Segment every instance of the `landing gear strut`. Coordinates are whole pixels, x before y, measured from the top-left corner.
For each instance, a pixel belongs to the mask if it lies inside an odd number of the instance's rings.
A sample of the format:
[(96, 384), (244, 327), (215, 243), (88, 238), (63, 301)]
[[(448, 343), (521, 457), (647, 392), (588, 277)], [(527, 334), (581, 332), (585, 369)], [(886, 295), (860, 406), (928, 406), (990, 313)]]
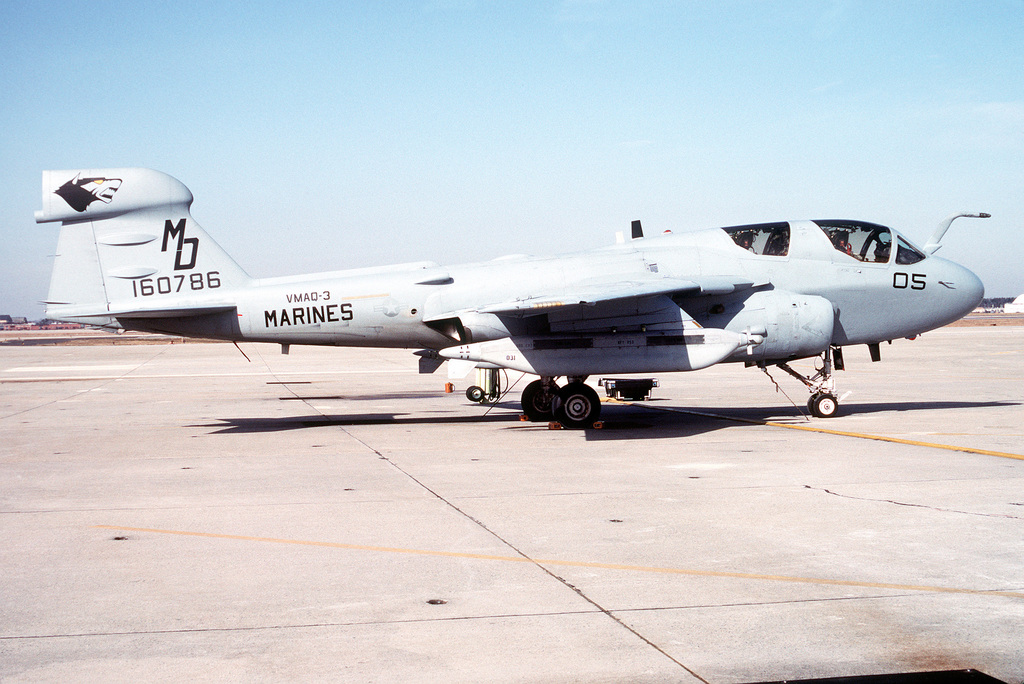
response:
[(552, 377), (543, 377), (528, 384), (524, 389), (521, 395), (522, 408), (528, 419), (534, 422), (546, 422), (553, 419), (553, 403), (559, 392), (559, 388)]
[(811, 395), (807, 403), (808, 409), (812, 415), (821, 418), (833, 417), (838, 414), (839, 401), (835, 393), (835, 383), (832, 376), (834, 370), (842, 370), (844, 366), (841, 347), (829, 347), (822, 355), (823, 362), (821, 367), (812, 377), (806, 377), (797, 372), (784, 362), (776, 364), (778, 367), (802, 382), (810, 389)]

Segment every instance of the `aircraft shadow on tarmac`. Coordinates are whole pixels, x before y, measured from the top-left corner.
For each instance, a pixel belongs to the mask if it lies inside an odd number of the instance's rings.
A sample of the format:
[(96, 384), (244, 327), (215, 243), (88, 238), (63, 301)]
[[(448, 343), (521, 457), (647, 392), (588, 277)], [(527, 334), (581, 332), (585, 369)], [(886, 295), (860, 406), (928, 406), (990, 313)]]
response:
[[(802, 425), (810, 425), (824, 429), (842, 429), (842, 421), (809, 418), (805, 407), (787, 406), (745, 407), (716, 407), (710, 406), (657, 408), (640, 404), (608, 404), (602, 410), (603, 429), (587, 431), (587, 440), (652, 439), (692, 436), (739, 424), (774, 422)], [(979, 402), (937, 401), (929, 402), (898, 402), (845, 404), (839, 416), (847, 415), (851, 416), (886, 412), (935, 411), (1015, 406), (1021, 402), (995, 401)]]
[(347, 415), (332, 415), (301, 417), (265, 418), (221, 418), (217, 423), (197, 424), (185, 426), (193, 428), (211, 428), (215, 434), (264, 433), (330, 427), (347, 427), (391, 424), (395, 425), (410, 424), (420, 425), (439, 424), (476, 424), (484, 422), (493, 423), (519, 423), (518, 415), (502, 411), (483, 416), (473, 415), (452, 416), (448, 415), (425, 416), (421, 415), (413, 416), (401, 413), (374, 413)]
[[(661, 410), (641, 404), (605, 404), (602, 409), (602, 429), (584, 430), (587, 440), (656, 439), (690, 437), (745, 423), (761, 423), (772, 421), (806, 423), (806, 409), (792, 406), (748, 407), (666, 407)], [(488, 412), (474, 415), (383, 413), (332, 414), (302, 417), (223, 418), (213, 423), (190, 425), (186, 427), (213, 429), (213, 434), (264, 433), (330, 427), (348, 427), (378, 425), (449, 425), (491, 423), (504, 425), (504, 429), (546, 429), (548, 424), (520, 422), (518, 402), (503, 402), (486, 407)], [(965, 402), (952, 401), (920, 402), (896, 402), (848, 404), (843, 409), (845, 415), (915, 411), (939, 411), (1016, 406), (1022, 403), (1009, 401)], [(825, 429), (841, 429), (842, 422), (814, 419), (812, 424)], [(324, 400), (324, 397), (301, 397), (308, 400)]]
[(308, 396), (287, 396), (276, 398), (281, 401), (341, 401), (398, 400), (432, 398), (436, 398), (439, 394), (435, 391), (424, 390), (422, 391), (400, 392), (360, 395), (330, 395)]

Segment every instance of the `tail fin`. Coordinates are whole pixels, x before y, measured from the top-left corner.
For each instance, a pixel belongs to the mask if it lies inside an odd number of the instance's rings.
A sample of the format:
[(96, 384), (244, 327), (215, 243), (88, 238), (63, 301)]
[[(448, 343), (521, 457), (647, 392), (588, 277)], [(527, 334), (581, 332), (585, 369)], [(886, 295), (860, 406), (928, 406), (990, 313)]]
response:
[(46, 310), (47, 317), (102, 325), (116, 318), (154, 319), (197, 316), (226, 311), (235, 307), (231, 292), (249, 281), (249, 277), (193, 219), (189, 211), (194, 196), (180, 181), (157, 171), (139, 168), (94, 170), (44, 171), (42, 178), (43, 209), (34, 215), (37, 223), (62, 221)]

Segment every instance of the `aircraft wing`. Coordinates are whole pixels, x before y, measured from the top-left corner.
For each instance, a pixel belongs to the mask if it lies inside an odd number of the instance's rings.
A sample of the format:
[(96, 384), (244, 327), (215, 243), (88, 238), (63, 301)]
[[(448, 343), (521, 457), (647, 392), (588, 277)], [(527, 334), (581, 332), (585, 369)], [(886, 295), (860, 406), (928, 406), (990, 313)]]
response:
[(557, 294), (533, 296), (474, 308), (473, 312), (518, 317), (548, 313), (555, 309), (564, 309), (570, 307), (588, 307), (603, 303), (657, 296), (693, 296), (717, 294), (726, 294), (757, 286), (754, 282), (743, 277), (716, 276), (691, 279), (663, 278), (654, 278), (647, 280), (629, 280), (584, 284)]

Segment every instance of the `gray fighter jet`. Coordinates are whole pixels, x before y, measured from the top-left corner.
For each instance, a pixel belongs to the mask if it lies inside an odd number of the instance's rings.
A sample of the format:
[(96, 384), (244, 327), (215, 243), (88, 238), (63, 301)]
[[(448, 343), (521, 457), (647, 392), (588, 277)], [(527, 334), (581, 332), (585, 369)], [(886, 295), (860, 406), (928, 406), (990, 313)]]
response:
[[(891, 228), (858, 220), (786, 221), (644, 237), (639, 222), (633, 222), (631, 238), (597, 250), (551, 257), (511, 256), (480, 263), (446, 267), (429, 262), (261, 279), (248, 276), (191, 217), (192, 193), (175, 178), (146, 168), (43, 171), (42, 208), (35, 221), (62, 223), (47, 305), (48, 318), (128, 329), (239, 341), (346, 346), (417, 348), (422, 372), (433, 371), (445, 361), (488, 369), (511, 369), (540, 377), (523, 388), (522, 410), (531, 420), (556, 420), (569, 427), (588, 427), (598, 419), (601, 400), (585, 380), (591, 375), (691, 371), (724, 362), (780, 366), (810, 388), (809, 411), (821, 418), (837, 414), (833, 370), (842, 368), (842, 346), (866, 344), (877, 361), (881, 342), (914, 336), (957, 320), (980, 303), (984, 286), (970, 270), (933, 255), (951, 221), (958, 216), (988, 217), (984, 214), (958, 214), (945, 221), (922, 249)], [(818, 373), (806, 378), (787, 365), (793, 359), (821, 356)]]

